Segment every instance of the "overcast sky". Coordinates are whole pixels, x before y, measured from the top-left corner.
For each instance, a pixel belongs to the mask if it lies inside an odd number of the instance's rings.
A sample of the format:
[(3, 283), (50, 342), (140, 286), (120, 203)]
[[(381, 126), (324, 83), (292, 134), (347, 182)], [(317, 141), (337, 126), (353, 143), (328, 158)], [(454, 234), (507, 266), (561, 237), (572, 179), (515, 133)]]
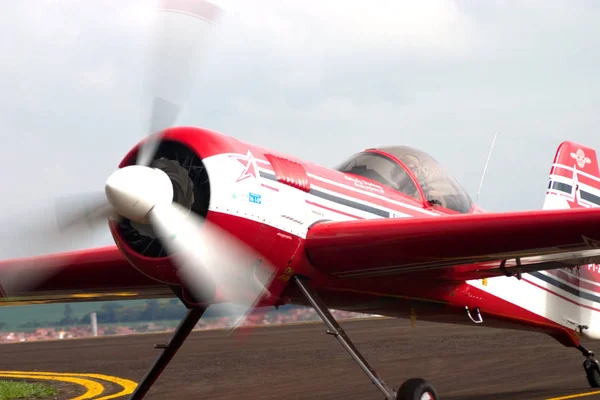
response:
[[(494, 133), (499, 134), (479, 203), (490, 212), (541, 208), (550, 165), (559, 142), (568, 138), (599, 149), (600, 95), (599, 67), (600, 3), (593, 1), (507, 1), (295, 0), (214, 0), (227, 11), (208, 48), (206, 65), (198, 74), (198, 84), (178, 123), (207, 127), (330, 167), (363, 148), (385, 145), (411, 145), (427, 151), (445, 165), (474, 197)], [(27, 232), (52, 219), (39, 216), (53, 207), (47, 202), (60, 195), (103, 189), (103, 182), (129, 149), (146, 133), (148, 114), (144, 75), (148, 71), (149, 17), (155, 2), (139, 0), (27, 0), (6, 3), (0, 16), (1, 84), (0, 111), (0, 164), (2, 168), (1, 257), (14, 256), (37, 251), (14, 232)], [(109, 243), (107, 234), (100, 237), (64, 247)]]

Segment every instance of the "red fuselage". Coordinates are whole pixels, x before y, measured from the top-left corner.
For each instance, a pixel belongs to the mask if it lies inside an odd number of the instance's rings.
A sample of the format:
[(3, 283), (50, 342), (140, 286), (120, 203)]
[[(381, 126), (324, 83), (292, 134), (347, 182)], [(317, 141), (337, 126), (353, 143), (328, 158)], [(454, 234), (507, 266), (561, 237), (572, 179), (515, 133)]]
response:
[[(483, 213), (477, 206), (448, 208), (429, 200), (411, 167), (390, 152), (374, 149), (363, 152), (366, 157), (377, 157), (404, 170), (404, 184), (410, 180), (417, 191), (403, 191), (366, 176), (327, 168), (209, 131), (197, 128), (182, 127), (169, 129), (162, 139), (186, 148), (203, 162), (209, 177), (210, 204), (204, 216), (248, 244), (270, 261), (277, 269), (276, 277), (269, 289), (273, 297), (264, 300), (262, 306), (306, 303), (294, 285), (288, 285), (291, 275), (298, 274), (308, 277), (329, 308), (421, 320), (468, 324), (473, 324), (465, 312), (465, 307), (485, 309), (486, 326), (536, 330), (550, 334), (569, 347), (578, 343), (572, 331), (523, 307), (479, 289), (457, 276), (432, 277), (424, 271), (408, 272), (392, 279), (384, 276), (344, 277), (344, 264), (332, 262), (324, 268), (317, 268), (311, 261), (305, 248), (305, 239), (310, 226), (318, 222), (386, 218), (438, 218), (448, 215)], [(7, 294), (16, 301), (82, 301), (144, 298), (173, 296), (173, 287), (181, 286), (181, 282), (169, 258), (155, 255), (147, 256), (134, 246), (117, 222), (110, 222), (110, 228), (118, 249), (111, 247), (101, 250), (96, 261), (86, 262), (86, 268), (68, 266), (30, 291)], [(135, 163), (137, 146), (124, 157), (120, 167)], [(250, 181), (257, 189), (249, 192), (244, 188)], [(447, 186), (460, 193), (457, 185), (451, 182)], [(123, 255), (132, 267), (122, 265)], [(377, 255), (380, 259), (386, 257), (386, 253)], [(411, 241), (418, 244), (418, 236)]]
[[(305, 304), (303, 297), (287, 282), (292, 274), (300, 274), (309, 277), (329, 307), (351, 311), (431, 321), (472, 324), (465, 312), (465, 306), (486, 308), (486, 326), (539, 330), (551, 334), (566, 344), (572, 343), (572, 332), (547, 319), (451, 277), (444, 279), (430, 279), (426, 273), (406, 273), (402, 279), (379, 277), (341, 279), (315, 268), (304, 250), (303, 236), (291, 234), (289, 229), (284, 229), (230, 213), (208, 211), (207, 218), (235, 235), (264, 255), (279, 268), (276, 280), (270, 290), (274, 297), (263, 305), (268, 306), (290, 303)], [(262, 178), (260, 184), (263, 190), (278, 195), (288, 186), (303, 194), (299, 197), (316, 220), (346, 220), (376, 218), (392, 218), (398, 214), (415, 218), (432, 218), (460, 213), (426, 201), (421, 187), (417, 185), (422, 201), (418, 200), (371, 179), (330, 169), (270, 150), (207, 131), (189, 128), (177, 128), (169, 131), (164, 140), (176, 140), (189, 147), (204, 160), (222, 154), (237, 154), (241, 169), (239, 180)], [(111, 229), (120, 248), (132, 264), (143, 273), (166, 284), (180, 284), (177, 276), (168, 259), (145, 258), (127, 247), (113, 223)], [(289, 171), (289, 180), (277, 179), (277, 163), (272, 161), (274, 157), (288, 162), (302, 164), (306, 172), (305, 180)], [(121, 167), (132, 163), (135, 158), (135, 147), (123, 160)], [(473, 206), (468, 213), (483, 213), (483, 209)], [(404, 167), (401, 161), (388, 154), (384, 155)], [(331, 269), (343, 271), (344, 265), (334, 265)], [(409, 169), (405, 168), (413, 180), (417, 180)], [(282, 197), (280, 202), (289, 201), (290, 196)], [(380, 150), (366, 150), (370, 152), (383, 154)], [(254, 159), (254, 163), (246, 157), (249, 153)], [(291, 204), (298, 207), (298, 197)]]

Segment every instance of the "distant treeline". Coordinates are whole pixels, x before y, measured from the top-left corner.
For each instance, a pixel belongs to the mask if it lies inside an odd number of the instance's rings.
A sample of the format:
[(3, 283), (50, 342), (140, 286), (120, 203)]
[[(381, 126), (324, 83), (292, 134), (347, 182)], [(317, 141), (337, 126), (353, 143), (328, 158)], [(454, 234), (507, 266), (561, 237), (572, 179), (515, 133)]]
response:
[[(126, 306), (117, 302), (108, 302), (101, 305), (100, 309), (96, 311), (98, 324), (131, 323), (160, 321), (175, 320), (179, 320), (183, 318), (188, 309), (177, 299), (172, 299), (168, 300), (149, 300), (145, 302), (145, 306)], [(72, 308), (70, 304), (65, 304), (64, 315), (62, 319), (58, 321), (49, 323), (40, 323), (36, 321), (30, 321), (19, 326), (21, 328), (28, 329), (41, 327), (58, 326), (87, 325), (91, 323), (90, 317), (89, 313), (80, 318), (74, 317)], [(224, 311), (210, 307), (204, 315), (205, 318), (212, 318), (227, 315)], [(271, 309), (270, 312), (286, 312), (299, 307), (293, 306), (282, 307), (278, 310)], [(3, 323), (0, 323), (0, 331), (2, 328)]]

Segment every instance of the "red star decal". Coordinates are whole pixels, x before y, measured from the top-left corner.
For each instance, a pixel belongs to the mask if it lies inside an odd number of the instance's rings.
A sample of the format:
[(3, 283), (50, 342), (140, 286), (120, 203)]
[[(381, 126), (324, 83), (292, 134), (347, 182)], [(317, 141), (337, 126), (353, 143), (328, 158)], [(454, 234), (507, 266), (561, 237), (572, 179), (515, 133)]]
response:
[(572, 209), (577, 208), (583, 208), (585, 207), (575, 201), (567, 200), (567, 204), (568, 203), (570, 208)]
[(235, 159), (239, 161), (245, 168), (244, 169), (236, 181), (236, 183), (246, 179), (252, 177), (257, 180), (258, 176), (258, 172), (254, 158), (249, 149), (245, 156), (241, 155), (230, 155), (230, 157)]

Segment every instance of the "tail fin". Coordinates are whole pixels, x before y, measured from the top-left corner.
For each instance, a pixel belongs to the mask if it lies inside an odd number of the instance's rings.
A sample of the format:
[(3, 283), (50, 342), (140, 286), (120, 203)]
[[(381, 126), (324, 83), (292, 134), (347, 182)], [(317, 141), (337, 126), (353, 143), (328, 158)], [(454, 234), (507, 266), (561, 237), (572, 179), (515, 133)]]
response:
[[(583, 335), (596, 340), (600, 339), (600, 269), (600, 265), (589, 264), (577, 266), (572, 266), (541, 272), (545, 282), (540, 283), (546, 287), (546, 315), (570, 328), (579, 329)], [(600, 174), (597, 156), (594, 149), (569, 141), (564, 141), (558, 148), (550, 172), (548, 189), (545, 198), (543, 209), (559, 209), (600, 207)]]
[(594, 149), (569, 141), (565, 141), (559, 145), (550, 173), (549, 184), (544, 203), (543, 209), (558, 209), (600, 207), (600, 174), (597, 156)]

